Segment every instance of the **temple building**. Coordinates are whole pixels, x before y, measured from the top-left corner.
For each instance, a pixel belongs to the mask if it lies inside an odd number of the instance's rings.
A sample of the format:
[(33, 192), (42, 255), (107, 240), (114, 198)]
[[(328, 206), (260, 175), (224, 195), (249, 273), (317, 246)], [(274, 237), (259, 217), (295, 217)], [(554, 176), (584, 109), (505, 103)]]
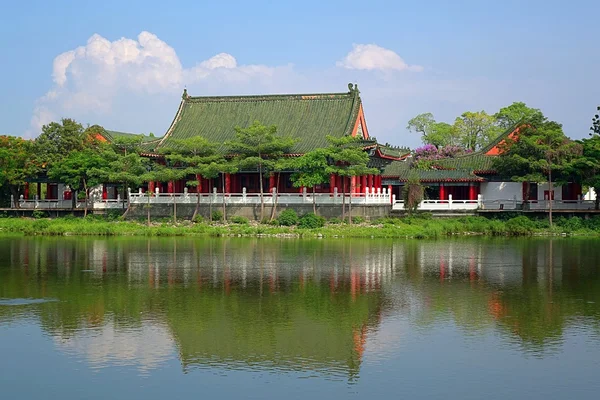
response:
[[(165, 162), (162, 150), (170, 147), (179, 140), (198, 135), (219, 146), (219, 150), (226, 153), (226, 141), (235, 139), (235, 127), (246, 128), (256, 120), (266, 125), (275, 125), (279, 136), (295, 138), (296, 142), (287, 157), (298, 157), (312, 150), (329, 146), (327, 136), (338, 138), (349, 136), (361, 138), (370, 158), (369, 165), (380, 172), (372, 175), (352, 177), (330, 176), (329, 182), (316, 187), (315, 191), (321, 204), (338, 204), (338, 198), (342, 193), (365, 205), (392, 205), (392, 209), (403, 210), (402, 190), (409, 177), (416, 175), (426, 188), (426, 199), (420, 208), (424, 210), (462, 209), (466, 210), (545, 209), (550, 199), (560, 202), (563, 208), (593, 209), (592, 201), (583, 199), (581, 186), (573, 183), (555, 187), (550, 194), (547, 184), (512, 182), (501, 179), (493, 167), (493, 161), (500, 153), (501, 143), (508, 137), (513, 137), (519, 133), (519, 125), (508, 130), (485, 147), (473, 153), (433, 161), (427, 169), (417, 167), (409, 149), (380, 143), (370, 134), (361, 97), (357, 85), (349, 84), (346, 92), (332, 93), (197, 97), (189, 95), (185, 89), (171, 124), (163, 136), (157, 138), (114, 131), (105, 131), (99, 134), (99, 139), (111, 142), (119, 138), (134, 137), (140, 139), (144, 156), (155, 159), (159, 163)], [(171, 202), (190, 202), (188, 195), (228, 195), (224, 202), (236, 203), (235, 196), (243, 196), (242, 204), (248, 204), (247, 194), (257, 193), (260, 187), (259, 172), (255, 169), (239, 171), (235, 174), (223, 174), (217, 179), (203, 179), (199, 187), (185, 187), (190, 178), (167, 182), (147, 182), (140, 188), (131, 188), (131, 195), (119, 194), (119, 187), (115, 184), (107, 183), (94, 190), (93, 208), (103, 208), (96, 204), (113, 200), (145, 203), (142, 197), (145, 192), (171, 194)], [(293, 187), (290, 177), (293, 171), (283, 171), (277, 180), (273, 174), (263, 176), (264, 193), (287, 195), (288, 203), (293, 203), (291, 193), (303, 194), (304, 198), (300, 203), (307, 202), (306, 189)], [(72, 194), (57, 182), (47, 182), (47, 200), (64, 202), (64, 208), (69, 208)], [(27, 209), (29, 198), (27, 191), (20, 204)], [(157, 196), (152, 201), (161, 202)], [(39, 182), (37, 193), (41, 193)]]

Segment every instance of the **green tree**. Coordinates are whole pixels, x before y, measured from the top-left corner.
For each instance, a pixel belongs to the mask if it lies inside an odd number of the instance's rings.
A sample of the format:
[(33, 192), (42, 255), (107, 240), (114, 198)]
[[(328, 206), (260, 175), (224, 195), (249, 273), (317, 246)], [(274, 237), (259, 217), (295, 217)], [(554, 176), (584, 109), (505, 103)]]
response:
[(537, 121), (544, 118), (542, 112), (538, 109), (529, 107), (523, 102), (515, 102), (510, 105), (502, 108), (494, 115), (497, 124), (503, 131), (511, 128), (520, 122)]
[(51, 163), (64, 157), (74, 151), (79, 151), (84, 149), (97, 143), (90, 130), (85, 130), (82, 125), (72, 119), (65, 118), (58, 122), (52, 122), (42, 127), (42, 133), (35, 139), (37, 157), (43, 163)]
[(598, 105), (597, 110), (599, 113), (595, 114), (593, 118), (592, 119), (592, 125), (590, 128), (591, 132), (590, 135), (597, 134), (595, 135), (600, 135), (600, 105), (599, 107)]
[(27, 179), (36, 175), (39, 170), (38, 165), (33, 161), (35, 149), (33, 142), (18, 137), (6, 136), (0, 136), (0, 187), (6, 186), (9, 190), (15, 201), (16, 208), (19, 208), (19, 197), (20, 189)]
[(263, 125), (258, 121), (254, 121), (254, 123), (246, 128), (235, 127), (236, 132), (235, 139), (226, 143), (228, 150), (235, 158), (238, 165), (243, 168), (257, 168), (259, 175), (261, 210), (261, 221), (264, 217), (264, 193), (263, 182), (265, 173), (273, 169), (277, 160), (290, 150), (295, 142), (293, 138), (288, 138), (277, 135), (277, 129), (275, 125), (267, 126)]
[[(549, 193), (553, 193), (553, 183), (567, 183), (574, 168), (574, 164), (582, 153), (582, 145), (570, 140), (563, 132), (561, 124), (551, 121), (544, 122), (523, 126), (517, 138), (508, 138), (500, 145), (502, 151), (499, 157), (494, 159), (494, 168), (501, 176), (509, 178), (515, 181), (526, 182), (535, 182), (539, 183), (548, 182), (549, 188)], [(552, 207), (553, 201), (549, 201), (549, 221), (552, 228)]]
[(78, 151), (72, 151), (63, 158), (54, 161), (48, 169), (48, 176), (53, 179), (60, 181), (70, 186), (72, 190), (78, 191), (82, 190), (85, 194), (84, 211), (84, 216), (87, 216), (88, 211), (89, 189), (102, 183), (103, 173), (107, 168), (109, 163), (102, 153), (95, 149), (91, 148), (86, 148)]
[(297, 171), (290, 176), (293, 183), (294, 187), (306, 187), (312, 189), (313, 196), (313, 212), (316, 216), (316, 209), (315, 186), (323, 184), (328, 182), (330, 178), (330, 171), (329, 160), (330, 152), (325, 148), (319, 148), (305, 154), (302, 156), (294, 160), (293, 167)]
[(104, 168), (96, 169), (93, 173), (103, 182), (110, 182), (122, 185), (123, 199), (128, 199), (127, 203), (127, 207), (123, 214), (123, 218), (127, 216), (130, 210), (130, 202), (128, 196), (128, 189), (132, 187), (138, 188), (144, 180), (148, 178), (148, 173), (151, 169), (154, 162), (147, 158), (143, 157), (137, 152), (129, 152), (118, 145), (113, 143), (112, 145), (104, 147), (101, 155), (108, 161)]
[(427, 136), (424, 141), (424, 143), (434, 145), (438, 147), (453, 146), (458, 145), (459, 141), (456, 130), (455, 131), (454, 126), (444, 122), (439, 122), (432, 125), (430, 133)]
[(455, 145), (459, 143), (453, 126), (443, 122), (436, 122), (432, 113), (424, 113), (418, 115), (410, 120), (408, 121), (407, 129), (412, 132), (416, 132), (422, 135), (421, 139), (424, 144), (431, 144), (440, 147), (448, 145)]
[(596, 210), (600, 209), (600, 196), (598, 192), (600, 188), (600, 135), (594, 135), (590, 138), (581, 140), (583, 154), (574, 161), (573, 166), (572, 175), (576, 177), (578, 182), (585, 186), (592, 187), (596, 191), (595, 208)]
[[(364, 150), (364, 143), (362, 139), (358, 137), (345, 136), (341, 138), (336, 138), (331, 136), (327, 136), (330, 145), (327, 149), (328, 157), (330, 161), (329, 165), (328, 174), (333, 173), (342, 177), (351, 177), (362, 176), (370, 174), (375, 174), (379, 172), (377, 169), (368, 167), (369, 156)], [(342, 217), (345, 221), (345, 201), (346, 185), (344, 180), (343, 186)], [(349, 222), (352, 223), (351, 212), (352, 214), (352, 194), (351, 192), (349, 204)]]
[[(280, 158), (274, 163), (272, 171), (276, 176), (275, 183), (275, 187), (278, 188), (279, 186), (281, 174), (282, 172), (292, 170), (295, 168), (294, 166), (297, 159), (287, 157)], [(278, 205), (279, 195), (278, 191), (276, 191), (276, 195), (274, 199), (273, 205), (270, 218), (270, 221), (273, 221), (275, 217)]]
[(404, 206), (408, 214), (411, 215), (412, 213), (416, 212), (420, 204), (424, 198), (424, 189), (417, 174), (411, 173), (405, 185), (404, 185), (402, 193), (404, 202)]
[(423, 142), (427, 143), (425, 138), (428, 136), (431, 131), (431, 128), (436, 122), (433, 114), (429, 112), (420, 114), (409, 120), (406, 129), (411, 132), (416, 132), (421, 134)]
[[(186, 184), (197, 188), (201, 187), (201, 178), (212, 179), (216, 178), (221, 171), (228, 168), (223, 164), (227, 163), (223, 155), (218, 153), (216, 144), (210, 142), (206, 139), (200, 136), (193, 136), (187, 139), (175, 140), (170, 148), (164, 150), (165, 158), (173, 164), (179, 165), (183, 169), (186, 176), (193, 175), (195, 179), (189, 180)], [(200, 195), (198, 192), (196, 202), (196, 207), (192, 217), (192, 221), (198, 216), (200, 201)], [(210, 197), (211, 206), (210, 215), (212, 215), (212, 194)]]
[(483, 111), (478, 112), (466, 112), (456, 119), (454, 125), (454, 130), (461, 144), (467, 149), (474, 151), (484, 146), (500, 134), (501, 130), (496, 124), (496, 120), (493, 116), (489, 115)]

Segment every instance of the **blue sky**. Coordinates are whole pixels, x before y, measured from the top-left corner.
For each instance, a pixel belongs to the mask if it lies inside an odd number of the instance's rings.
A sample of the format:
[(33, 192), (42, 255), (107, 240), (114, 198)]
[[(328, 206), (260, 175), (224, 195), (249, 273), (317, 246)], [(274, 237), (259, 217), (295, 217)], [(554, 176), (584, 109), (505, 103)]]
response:
[(551, 118), (563, 123), (567, 134), (577, 138), (586, 136), (596, 105), (600, 104), (600, 53), (598, 49), (600, 4), (593, 1), (424, 1), (305, 1), (299, 2), (249, 1), (101, 1), (35, 1), (6, 3), (0, 18), (0, 46), (3, 56), (0, 66), (0, 133), (35, 137), (41, 124), (62, 117), (72, 117), (84, 123), (98, 123), (110, 129), (162, 135), (174, 116), (184, 85), (192, 95), (345, 91), (350, 80), (359, 84), (371, 135), (386, 143), (417, 146), (420, 139), (404, 129), (409, 118), (421, 112), (432, 112), (438, 120), (450, 122), (463, 111), (486, 110), (489, 114), (514, 101), (525, 101), (528, 105), (540, 108)]

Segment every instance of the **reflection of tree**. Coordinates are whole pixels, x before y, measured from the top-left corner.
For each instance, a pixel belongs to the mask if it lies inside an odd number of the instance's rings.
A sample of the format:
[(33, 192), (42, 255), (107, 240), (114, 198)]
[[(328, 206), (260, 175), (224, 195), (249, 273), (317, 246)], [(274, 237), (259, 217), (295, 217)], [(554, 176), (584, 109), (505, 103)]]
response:
[[(420, 260), (419, 268), (423, 273), (423, 281), (416, 280), (413, 243), (397, 244), (397, 251), (408, 256), (405, 268), (412, 286), (422, 301), (422, 308), (417, 321), (422, 326), (428, 327), (450, 318), (459, 326), (470, 332), (485, 328), (495, 328), (509, 335), (515, 335), (525, 347), (539, 351), (563, 338), (565, 329), (581, 323), (583, 317), (587, 325), (599, 331), (600, 321), (600, 267), (597, 263), (600, 253), (597, 240), (579, 239), (575, 240), (534, 239), (521, 241), (511, 240), (444, 241), (422, 244), (426, 256)], [(483, 259), (481, 276), (473, 281), (474, 261), (479, 264)], [(444, 280), (440, 283), (441, 269), (444, 268)], [(520, 279), (513, 274), (520, 271)]]
[[(370, 246), (353, 241), (339, 242), (284, 240), (178, 240), (111, 240), (81, 239), (43, 240), (15, 239), (10, 242), (10, 269), (0, 268), (0, 297), (57, 298), (59, 302), (37, 305), (35, 311), (43, 328), (51, 334), (65, 340), (81, 340), (84, 330), (107, 338), (107, 326), (122, 332), (144, 329), (150, 323), (159, 323), (168, 327), (179, 349), (181, 360), (185, 368), (210, 364), (232, 367), (247, 365), (277, 367), (288, 369), (326, 369), (352, 375), (358, 373), (368, 329), (378, 324), (383, 302), (380, 290), (382, 270), (381, 260), (389, 261), (388, 246)], [(23, 314), (5, 314), (0, 306), (0, 318), (13, 319)], [(89, 338), (78, 343), (97, 343)]]

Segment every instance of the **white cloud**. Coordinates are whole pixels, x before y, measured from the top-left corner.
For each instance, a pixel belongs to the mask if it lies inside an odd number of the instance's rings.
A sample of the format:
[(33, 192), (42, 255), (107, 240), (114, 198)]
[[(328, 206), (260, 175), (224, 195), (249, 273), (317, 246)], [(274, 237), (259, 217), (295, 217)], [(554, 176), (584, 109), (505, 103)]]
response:
[(337, 62), (337, 66), (349, 69), (390, 71), (391, 70), (401, 71), (405, 70), (419, 72), (423, 70), (423, 67), (416, 65), (408, 65), (398, 54), (393, 51), (374, 44), (353, 44), (353, 50), (349, 52), (343, 60)]
[[(142, 102), (151, 108), (153, 102), (160, 101), (159, 96), (175, 100), (186, 84), (189, 88), (200, 87), (218, 82), (225, 85), (232, 84), (246, 84), (252, 81), (263, 81), (271, 77), (278, 71), (289, 69), (289, 67), (270, 67), (263, 65), (239, 65), (234, 56), (226, 53), (220, 53), (188, 69), (183, 67), (175, 50), (152, 33), (144, 31), (139, 34), (136, 39), (122, 38), (112, 42), (98, 34), (92, 35), (85, 45), (62, 53), (54, 59), (52, 76), (55, 85), (43, 96), (37, 100), (26, 136), (33, 137), (39, 134), (44, 124), (61, 117), (72, 117), (82, 122), (99, 123), (117, 113), (127, 114), (127, 110), (116, 109), (117, 105), (123, 105), (123, 99), (130, 99), (130, 107), (135, 107), (132, 101)], [(111, 127), (115, 129), (125, 129), (118, 126)], [(149, 126), (148, 130), (158, 131)], [(173, 112), (174, 105), (168, 112)]]

